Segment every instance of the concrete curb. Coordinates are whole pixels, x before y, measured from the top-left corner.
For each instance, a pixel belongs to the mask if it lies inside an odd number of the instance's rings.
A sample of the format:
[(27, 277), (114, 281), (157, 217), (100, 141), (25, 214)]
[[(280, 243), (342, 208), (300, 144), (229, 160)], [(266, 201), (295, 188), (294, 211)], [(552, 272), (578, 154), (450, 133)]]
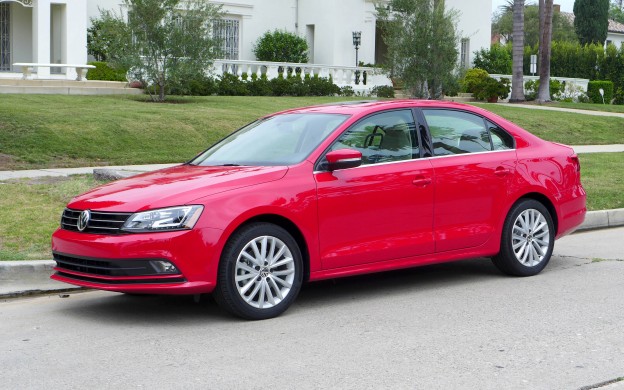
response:
[[(83, 289), (49, 279), (56, 262), (52, 260), (31, 260), (29, 261), (0, 261), (0, 298), (9, 298), (48, 293), (55, 292), (65, 292)], [(622, 209), (593, 211), (587, 212), (584, 223), (575, 231), (579, 232), (597, 229), (617, 227), (624, 226), (624, 208)]]
[(576, 231), (584, 231), (589, 230), (624, 226), (624, 208), (619, 209), (604, 210), (592, 211), (586, 213), (585, 221), (583, 223)]

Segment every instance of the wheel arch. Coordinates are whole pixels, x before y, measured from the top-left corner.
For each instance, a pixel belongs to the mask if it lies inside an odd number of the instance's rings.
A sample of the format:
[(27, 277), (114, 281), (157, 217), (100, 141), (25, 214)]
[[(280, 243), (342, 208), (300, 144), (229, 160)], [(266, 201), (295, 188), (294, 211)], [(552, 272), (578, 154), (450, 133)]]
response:
[(510, 209), (518, 203), (524, 199), (531, 199), (539, 202), (544, 205), (550, 214), (554, 225), (555, 231), (557, 234), (559, 227), (559, 219), (558, 214), (553, 202), (545, 195), (541, 193), (537, 192), (532, 192), (523, 195), (516, 200), (512, 205)]
[(270, 223), (280, 227), (287, 231), (294, 238), (298, 245), (301, 252), (304, 267), (303, 272), (303, 280), (305, 281), (309, 280), (310, 270), (310, 253), (307, 242), (300, 228), (291, 220), (283, 216), (275, 214), (261, 214), (252, 217), (239, 224), (231, 233), (228, 238), (235, 234), (239, 230), (250, 224), (263, 222), (266, 223)]

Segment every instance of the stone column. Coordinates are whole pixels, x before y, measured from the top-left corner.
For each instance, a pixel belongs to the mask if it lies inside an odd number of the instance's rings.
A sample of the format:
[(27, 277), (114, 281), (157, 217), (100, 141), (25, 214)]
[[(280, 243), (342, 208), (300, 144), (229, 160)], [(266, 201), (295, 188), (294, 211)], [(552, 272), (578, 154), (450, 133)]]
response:
[[(46, 64), (50, 62), (50, 7), (51, 9), (50, 0), (33, 0), (32, 25), (33, 31), (32, 35), (33, 41), (33, 62)], [(41, 79), (50, 78), (50, 67), (40, 67), (37, 71), (37, 78)]]

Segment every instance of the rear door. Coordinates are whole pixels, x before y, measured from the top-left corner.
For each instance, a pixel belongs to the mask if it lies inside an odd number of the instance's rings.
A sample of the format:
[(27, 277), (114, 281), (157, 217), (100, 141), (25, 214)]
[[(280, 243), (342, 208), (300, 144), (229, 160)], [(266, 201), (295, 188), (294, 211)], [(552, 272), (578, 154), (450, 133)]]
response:
[(474, 247), (484, 244), (495, 232), (503, 214), (508, 200), (508, 191), (516, 171), (516, 157), (513, 138), (497, 126), (478, 115), (465, 111), (446, 109), (423, 109), (422, 114), (430, 133), (433, 155), (430, 159), (434, 171), (435, 181), (434, 235), (436, 252), (441, 252)]

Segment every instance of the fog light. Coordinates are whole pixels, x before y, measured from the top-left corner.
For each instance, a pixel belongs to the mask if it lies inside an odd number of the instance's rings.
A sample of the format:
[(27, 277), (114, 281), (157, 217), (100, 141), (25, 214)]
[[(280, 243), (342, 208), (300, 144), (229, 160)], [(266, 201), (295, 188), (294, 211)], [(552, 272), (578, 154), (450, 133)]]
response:
[(150, 261), (150, 263), (156, 272), (160, 274), (175, 274), (179, 273), (178, 269), (171, 263), (167, 261), (162, 261), (158, 260), (160, 261)]

